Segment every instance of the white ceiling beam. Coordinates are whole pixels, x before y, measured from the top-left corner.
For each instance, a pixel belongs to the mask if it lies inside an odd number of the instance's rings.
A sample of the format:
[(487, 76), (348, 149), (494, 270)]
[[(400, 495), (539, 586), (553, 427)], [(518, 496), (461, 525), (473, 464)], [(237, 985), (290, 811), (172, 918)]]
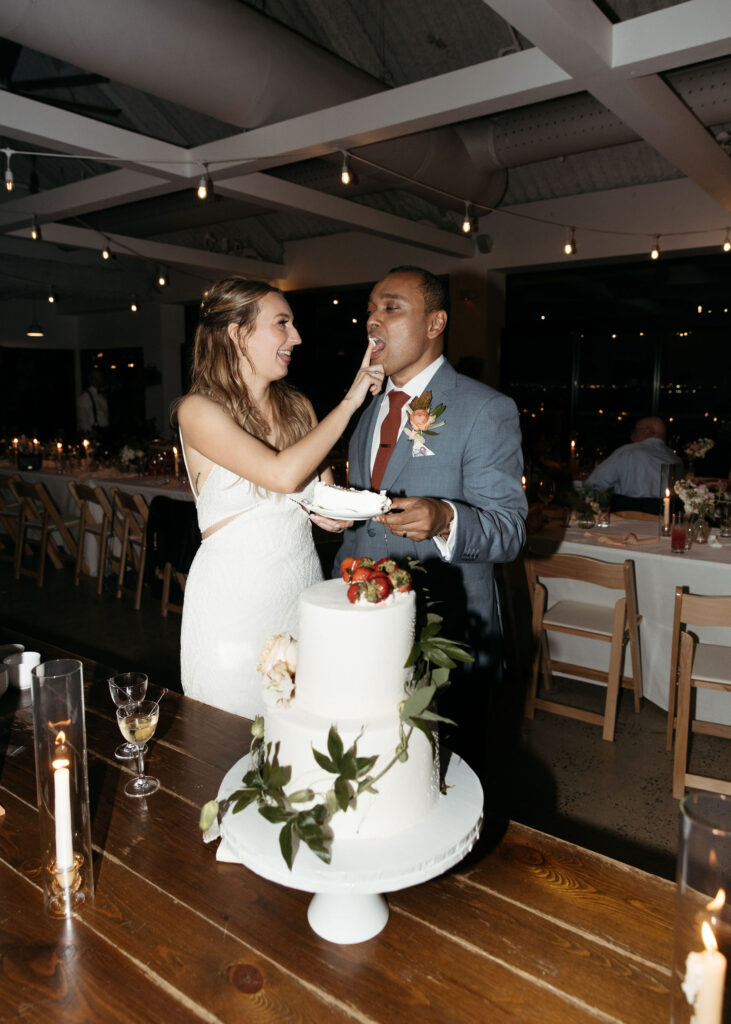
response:
[(112, 206), (141, 200), (169, 193), (188, 185), (174, 185), (170, 182), (137, 171), (124, 169), (99, 175), (33, 195), (23, 196), (0, 205), (0, 232), (7, 232), (28, 225), (35, 215), (40, 223), (83, 215)]
[(217, 187), (218, 192), (229, 197), (253, 199), (266, 202), (280, 209), (293, 209), (336, 220), (353, 228), (457, 256), (468, 257), (474, 255), (474, 243), (469, 239), (401, 217), (264, 174), (257, 173), (223, 181)]
[(731, 52), (731, 4), (726, 0), (687, 0), (687, 2), (613, 25), (613, 42), (612, 67), (632, 76), (646, 75), (726, 56)]
[[(237, 274), (266, 279), (287, 278), (287, 270), (285, 266), (247, 258), (230, 256), (182, 246), (129, 237), (117, 234), (105, 234), (106, 245), (112, 253), (168, 265), (175, 265), (200, 269), (218, 275), (222, 273)], [(98, 232), (83, 228), (58, 224), (45, 224), (42, 230), (42, 241), (34, 243), (38, 248), (39, 255), (44, 256), (43, 247), (48, 243), (100, 250), (100, 236)], [(14, 231), (9, 233), (15, 237), (27, 237), (27, 232)]]
[(568, 75), (536, 48), (417, 82), (203, 145), (190, 151), (191, 161), (209, 161), (218, 177), (245, 171), (262, 170), (298, 160), (325, 155), (341, 148), (349, 148), (387, 140), (567, 94), (576, 90)]
[(77, 154), (90, 159), (123, 161), (129, 166), (137, 165), (165, 178), (193, 175), (201, 169), (189, 163), (188, 150), (18, 95), (3, 91), (0, 106), (0, 131), (31, 146), (37, 145), (45, 149)]
[(530, 39), (546, 54), (573, 77), (577, 85), (586, 89), (726, 209), (731, 209), (731, 161), (697, 118), (659, 77), (627, 78), (624, 70), (612, 68), (613, 42), (613, 26), (592, 0), (484, 0), (484, 2)]

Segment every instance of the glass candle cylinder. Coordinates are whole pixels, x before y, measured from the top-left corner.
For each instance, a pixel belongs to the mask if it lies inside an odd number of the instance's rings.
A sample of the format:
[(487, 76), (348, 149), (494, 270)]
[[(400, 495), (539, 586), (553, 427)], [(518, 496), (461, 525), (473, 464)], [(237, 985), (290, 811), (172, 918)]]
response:
[(731, 952), (731, 797), (696, 792), (688, 795), (681, 802), (681, 809), (677, 870), (677, 895), (674, 942), (672, 1006), (671, 1021), (675, 1024), (727, 1024), (731, 1019), (731, 973), (728, 968)]
[(82, 663), (74, 660), (54, 660), (37, 665), (32, 675), (34, 738), (42, 870), (45, 908), (54, 917), (68, 917), (93, 897), (92, 849), (91, 845)]

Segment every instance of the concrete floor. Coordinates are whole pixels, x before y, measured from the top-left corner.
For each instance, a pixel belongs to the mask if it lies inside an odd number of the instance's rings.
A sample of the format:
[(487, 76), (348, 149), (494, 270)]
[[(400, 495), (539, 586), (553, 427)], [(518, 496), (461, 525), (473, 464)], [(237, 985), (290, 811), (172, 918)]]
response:
[[(646, 701), (639, 715), (633, 712), (630, 694), (625, 694), (620, 707), (615, 743), (604, 742), (596, 726), (538, 711), (534, 721), (522, 720), (521, 747), (510, 817), (665, 877), (674, 878), (679, 804), (671, 796), (672, 756), (665, 749), (666, 713)], [(60, 646), (120, 671), (143, 670), (153, 683), (179, 690), (179, 615), (160, 616), (159, 601), (146, 589), (140, 613), (135, 611), (129, 595), (117, 600), (110, 586), (97, 598), (95, 581), (83, 580), (74, 588), (71, 568), (56, 570), (49, 566), (42, 590), (27, 576), (15, 582), (9, 561), (0, 560), (0, 626), (4, 639), (10, 640), (15, 632), (36, 638), (43, 654), (43, 643)], [(701, 759), (711, 772), (728, 775), (729, 747), (720, 738), (695, 736), (692, 757), (697, 770)], [(599, 688), (559, 679), (554, 694), (572, 699), (577, 689), (590, 701), (602, 698)]]

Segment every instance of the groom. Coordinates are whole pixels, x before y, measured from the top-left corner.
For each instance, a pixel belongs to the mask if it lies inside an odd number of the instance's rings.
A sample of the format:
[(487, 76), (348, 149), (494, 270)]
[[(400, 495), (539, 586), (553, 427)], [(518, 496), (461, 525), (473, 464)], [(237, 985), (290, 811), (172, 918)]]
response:
[(478, 697), (472, 683), (482, 689), (501, 672), (500, 619), (492, 565), (515, 559), (524, 544), (527, 505), (521, 483), (522, 461), (518, 413), (513, 401), (488, 386), (457, 373), (443, 356), (446, 295), (442, 283), (428, 271), (405, 265), (391, 270), (371, 291), (367, 324), (368, 336), (373, 345), (372, 363), (381, 363), (388, 379), (383, 395), (376, 395), (361, 417), (349, 445), (349, 485), (359, 489), (386, 490), (393, 501), (389, 512), (370, 521), (349, 524), (335, 562), (334, 575), (345, 556), (417, 558), (427, 570), (426, 583), (444, 618), (444, 636), (468, 642), (476, 659), (469, 675), (472, 710), (477, 713), (485, 695)]

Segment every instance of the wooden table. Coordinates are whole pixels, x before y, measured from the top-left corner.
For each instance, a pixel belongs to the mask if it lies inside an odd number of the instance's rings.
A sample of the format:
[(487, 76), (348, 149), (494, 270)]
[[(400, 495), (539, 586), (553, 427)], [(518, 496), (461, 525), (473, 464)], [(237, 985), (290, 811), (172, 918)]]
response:
[(163, 785), (147, 802), (126, 798), (121, 791), (129, 772), (111, 757), (119, 737), (101, 666), (88, 671), (87, 724), (97, 899), (75, 919), (61, 923), (45, 916), (37, 872), (38, 840), (31, 715), (14, 690), (0, 700), (0, 801), (7, 810), (0, 822), (0, 1020), (30, 1022), (172, 1022), (203, 1021), (422, 1022), (659, 1023), (668, 1020), (674, 885), (653, 876), (514, 823), (496, 851), (427, 884), (390, 895), (390, 922), (378, 937), (354, 946), (334, 946), (314, 935), (306, 921), (307, 895), (263, 880), (238, 865), (217, 863), (214, 848), (202, 843), (197, 823), (200, 804), (215, 794), (225, 770), (249, 748), (248, 722), (181, 696), (167, 695), (147, 764)]

